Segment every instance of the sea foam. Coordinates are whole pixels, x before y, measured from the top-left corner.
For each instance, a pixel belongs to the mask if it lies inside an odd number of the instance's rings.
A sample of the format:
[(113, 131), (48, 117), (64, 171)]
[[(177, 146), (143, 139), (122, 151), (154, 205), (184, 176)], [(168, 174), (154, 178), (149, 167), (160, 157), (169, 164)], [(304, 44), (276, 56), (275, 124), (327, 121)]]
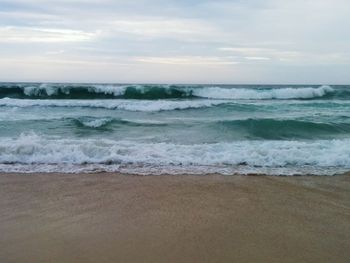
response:
[(173, 110), (194, 109), (199, 108), (216, 106), (227, 102), (220, 100), (183, 100), (179, 101), (175, 100), (161, 100), (157, 101), (141, 100), (71, 100), (43, 100), (21, 99), (16, 99), (4, 98), (0, 100), (0, 106), (15, 107), (22, 107), (20, 108), (37, 106), (42, 107), (87, 107), (94, 108), (117, 109), (129, 111), (140, 111), (149, 112), (166, 111)]
[(83, 126), (93, 128), (99, 128), (104, 126), (112, 122), (114, 120), (111, 118), (99, 118), (101, 119), (97, 119), (79, 120), (78, 118), (79, 124), (80, 122)]
[(193, 89), (192, 91), (195, 96), (206, 98), (217, 99), (254, 100), (279, 99), (307, 99), (323, 97), (325, 95), (334, 91), (334, 89), (329, 86), (322, 86), (317, 88), (308, 87), (300, 88), (286, 88), (266, 89), (258, 90), (260, 89), (238, 88), (232, 88), (212, 87), (208, 87), (197, 89)]
[(26, 86), (20, 87), (23, 89), (23, 93), (28, 96), (38, 96), (42, 94), (49, 96), (57, 95), (61, 93), (68, 95), (73, 90), (78, 89), (83, 89), (91, 93), (100, 93), (109, 94), (117, 96), (124, 94), (126, 89), (129, 86), (106, 85), (96, 85), (86, 86), (72, 85), (66, 84), (68, 85), (46, 84), (45, 83), (37, 86), (29, 85), (31, 86)]
[(103, 139), (52, 139), (43, 137), (33, 133), (27, 133), (15, 138), (10, 139), (6, 138), (0, 138), (0, 162), (3, 166), (9, 164), (32, 165), (61, 165), (65, 164), (72, 165), (90, 165), (105, 166), (107, 171), (112, 164), (117, 170), (121, 167), (142, 167), (146, 171), (148, 167), (175, 167), (190, 168), (209, 167), (212, 172), (219, 172), (223, 167), (230, 168), (234, 172), (236, 167), (255, 168), (267, 168), (280, 169), (280, 173), (283, 174), (283, 168), (317, 167), (326, 169), (336, 168), (350, 169), (350, 139), (334, 140), (294, 141), (246, 141), (226, 142), (188, 145), (168, 143), (146, 143), (126, 141), (118, 141)]

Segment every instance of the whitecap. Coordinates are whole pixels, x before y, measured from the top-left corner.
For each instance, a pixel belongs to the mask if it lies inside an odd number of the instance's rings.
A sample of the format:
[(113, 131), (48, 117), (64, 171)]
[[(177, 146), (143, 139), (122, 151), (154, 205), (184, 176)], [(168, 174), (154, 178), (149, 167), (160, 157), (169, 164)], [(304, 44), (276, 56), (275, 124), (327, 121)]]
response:
[(167, 143), (146, 143), (127, 141), (119, 141), (103, 139), (66, 139), (48, 138), (32, 133), (26, 133), (16, 138), (0, 138), (0, 164), (43, 165), (67, 165), (71, 167), (85, 165), (103, 167), (107, 170), (112, 167), (125, 168), (141, 167), (146, 170), (150, 168), (160, 171), (164, 167), (173, 167), (191, 172), (202, 169), (202, 173), (213, 172), (219, 172), (223, 169), (234, 171), (254, 169), (258, 171), (277, 170), (283, 175), (283, 171), (296, 171), (306, 167), (305, 172), (313, 169), (337, 172), (337, 169), (350, 169), (350, 139), (332, 140), (298, 141), (246, 141), (224, 142), (208, 144), (197, 144), (191, 145)]
[(280, 88), (268, 89), (236, 88), (208, 87), (200, 88), (196, 89), (192, 89), (192, 93), (194, 96), (213, 99), (248, 100), (256, 100), (279, 99), (306, 99), (319, 98), (325, 96), (326, 94), (334, 92), (334, 88), (325, 85), (317, 88), (310, 87), (298, 88)]
[(145, 100), (85, 100), (64, 100), (60, 99), (52, 100), (43, 100), (35, 99), (37, 100), (27, 99), (18, 99), (4, 98), (0, 100), (0, 106), (15, 107), (19, 107), (23, 108), (36, 106), (39, 107), (85, 107), (96, 108), (117, 109), (129, 111), (138, 111), (149, 112), (166, 111), (177, 110), (192, 109), (216, 106), (227, 102), (228, 101), (216, 100), (159, 100), (155, 101)]

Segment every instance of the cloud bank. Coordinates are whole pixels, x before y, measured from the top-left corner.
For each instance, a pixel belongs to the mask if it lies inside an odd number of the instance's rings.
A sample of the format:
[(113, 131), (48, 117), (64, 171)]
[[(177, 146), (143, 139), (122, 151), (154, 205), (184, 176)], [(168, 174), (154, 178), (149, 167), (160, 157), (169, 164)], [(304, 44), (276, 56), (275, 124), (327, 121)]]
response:
[(0, 0), (0, 81), (53, 81), (76, 82), (104, 82), (183, 83), (286, 83), (345, 84), (350, 82), (350, 37), (347, 27), (350, 23), (350, 2), (346, 0), (293, 1), (287, 0), (217, 1), (179, 0), (140, 0), (136, 1), (106, 0), (97, 1), (87, 0), (15, 0), (7, 1)]

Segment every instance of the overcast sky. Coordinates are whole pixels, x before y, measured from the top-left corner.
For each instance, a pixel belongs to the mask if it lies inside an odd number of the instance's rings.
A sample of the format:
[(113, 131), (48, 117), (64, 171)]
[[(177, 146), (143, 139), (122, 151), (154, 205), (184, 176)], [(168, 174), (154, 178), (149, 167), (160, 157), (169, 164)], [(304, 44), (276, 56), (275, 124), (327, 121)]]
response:
[(350, 84), (350, 0), (230, 0), (222, 1), (176, 0), (13, 0), (0, 0), (0, 81), (38, 81), (144, 83), (281, 83)]

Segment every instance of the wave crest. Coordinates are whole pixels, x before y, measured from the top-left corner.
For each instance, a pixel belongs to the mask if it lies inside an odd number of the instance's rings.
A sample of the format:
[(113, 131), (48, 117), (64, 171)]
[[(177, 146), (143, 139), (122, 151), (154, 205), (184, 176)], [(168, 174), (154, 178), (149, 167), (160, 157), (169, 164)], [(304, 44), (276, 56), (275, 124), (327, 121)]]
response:
[[(311, 87), (266, 87), (255, 88), (249, 87), (245, 88), (232, 86), (232, 87), (219, 86), (215, 87), (205, 86), (191, 86), (169, 85), (105, 85), (61, 84), (16, 85), (0, 85), (0, 98), (8, 97), (21, 99), (26, 98), (75, 99), (145, 99), (150, 100), (167, 99), (200, 98), (215, 99), (238, 100), (258, 100), (279, 99), (283, 100), (294, 99), (310, 99), (327, 97), (328, 95), (337, 94), (337, 90), (329, 86)], [(338, 97), (341, 98), (345, 95), (349, 95), (346, 90), (341, 90)]]
[(100, 128), (105, 126), (114, 121), (113, 120), (112, 118), (104, 118), (94, 119), (88, 118), (90, 119), (75, 119), (76, 122), (80, 125), (85, 126), (83, 127), (94, 128)]
[(0, 100), (0, 106), (15, 107), (25, 108), (38, 106), (39, 107), (84, 107), (95, 108), (116, 109), (130, 111), (154, 112), (163, 111), (179, 110), (190, 109), (195, 109), (215, 106), (226, 103), (226, 101), (214, 100), (160, 100), (156, 101), (138, 100), (43, 100), (21, 99), (16, 99), (4, 98)]
[(286, 88), (264, 89), (261, 90), (257, 89), (248, 89), (234, 88), (230, 89), (218, 87), (211, 87), (200, 89), (193, 90), (193, 95), (199, 97), (215, 99), (225, 99), (248, 100), (256, 100), (279, 99), (307, 99), (318, 98), (322, 97), (328, 93), (334, 92), (334, 89), (329, 86), (323, 86), (316, 88), (309, 87), (301, 88)]

